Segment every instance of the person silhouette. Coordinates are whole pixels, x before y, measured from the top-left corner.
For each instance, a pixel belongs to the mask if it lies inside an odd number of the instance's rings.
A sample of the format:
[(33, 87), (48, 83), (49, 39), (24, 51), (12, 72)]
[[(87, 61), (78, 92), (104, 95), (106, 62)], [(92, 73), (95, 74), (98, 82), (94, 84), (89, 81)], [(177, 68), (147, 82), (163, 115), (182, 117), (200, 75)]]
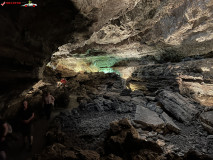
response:
[(32, 127), (32, 121), (34, 118), (34, 113), (31, 108), (28, 107), (28, 102), (29, 101), (25, 100), (23, 102), (23, 108), (21, 110), (21, 116), (22, 132), (24, 139), (24, 145), (28, 144), (27, 143), (28, 140), (29, 142), (29, 149), (33, 148), (32, 147), (33, 141), (33, 137), (31, 133)]

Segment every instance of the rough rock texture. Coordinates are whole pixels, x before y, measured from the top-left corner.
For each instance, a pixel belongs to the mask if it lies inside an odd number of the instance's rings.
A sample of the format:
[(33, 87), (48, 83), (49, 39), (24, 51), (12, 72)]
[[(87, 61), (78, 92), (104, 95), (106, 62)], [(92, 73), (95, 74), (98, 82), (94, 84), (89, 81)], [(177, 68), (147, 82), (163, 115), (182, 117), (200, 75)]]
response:
[[(178, 122), (163, 111), (163, 106), (156, 100), (158, 99), (148, 96), (144, 96), (145, 93), (141, 91), (131, 91), (123, 88), (121, 78), (115, 74), (91, 73), (81, 73), (67, 80), (67, 84), (63, 86), (57, 87), (55, 81), (56, 77), (52, 73), (50, 80), (51, 83), (44, 83), (42, 80), (23, 94), (36, 101), (30, 101), (30, 104), (36, 107), (40, 106), (35, 102), (41, 100), (41, 93), (44, 89), (45, 85), (49, 85), (53, 94), (57, 99), (55, 107), (57, 115), (50, 124), (49, 130), (46, 134), (46, 138), (48, 146), (51, 146), (57, 143), (61, 144), (66, 147), (61, 149), (56, 146), (51, 150), (54, 152), (50, 157), (59, 156), (59, 159), (72, 158), (74, 159), (79, 158), (81, 150), (93, 150), (97, 152), (101, 158), (108, 159), (119, 158), (126, 159), (120, 154), (112, 153), (103, 151), (103, 148), (98, 148), (104, 144), (104, 141), (108, 134), (108, 130), (111, 126), (111, 133), (120, 133), (111, 135), (110, 136), (115, 136), (115, 140), (122, 144), (118, 148), (122, 149), (123, 144), (129, 146), (136, 144), (136, 142), (143, 146), (140, 142), (156, 143), (161, 147), (165, 154), (168, 154), (174, 152), (176, 157), (183, 156), (191, 148), (205, 154), (211, 155), (211, 149), (212, 139), (203, 128), (200, 122), (192, 121), (192, 125), (188, 126)], [(58, 93), (62, 93), (66, 92), (69, 101), (71, 95), (76, 95), (76, 100), (79, 104), (79, 107), (73, 109), (72, 103), (68, 103), (68, 105), (62, 105), (63, 99), (65, 102), (66, 98), (62, 96), (59, 101)], [(135, 129), (129, 126), (130, 122), (137, 129), (139, 140), (127, 144), (126, 140), (129, 139), (127, 131), (136, 134)], [(135, 152), (130, 156), (134, 158), (151, 156), (148, 158), (151, 160), (157, 155), (154, 153), (146, 152), (143, 150), (136, 154)], [(135, 115), (138, 114), (137, 105), (140, 107), (144, 107), (139, 117), (142, 124), (134, 123)], [(157, 127), (147, 123), (156, 123), (149, 120), (153, 120), (152, 115), (158, 117), (158, 121), (162, 121), (162, 125)], [(127, 117), (130, 121), (115, 122), (111, 123), (113, 121), (117, 121), (122, 119)], [(40, 117), (40, 112), (36, 112), (36, 117)], [(88, 152), (92, 155), (98, 155), (93, 152)], [(77, 150), (74, 146), (82, 148)]]
[(208, 146), (208, 151), (210, 155), (213, 155), (213, 135), (209, 135), (207, 138), (207, 143), (209, 147)]
[[(175, 147), (171, 152), (173, 145), (166, 145), (169, 141), (165, 136), (155, 134), (155, 132), (149, 132), (148, 135), (153, 138), (142, 139), (143, 137), (132, 125), (127, 118), (118, 121), (114, 121), (110, 123), (110, 127), (104, 142), (98, 145), (96, 151), (86, 149), (82, 149), (73, 145), (69, 148), (68, 145), (64, 145), (59, 143), (55, 143), (47, 147), (42, 154), (37, 156), (36, 160), (63, 159), (86, 160), (135, 160), (139, 159), (154, 160), (152, 159), (161, 160), (187, 160), (191, 159), (196, 160), (194, 159), (201, 160), (211, 160), (212, 158), (208, 156), (195, 151), (191, 150), (185, 154), (180, 156), (175, 153), (180, 149)], [(208, 147), (210, 152), (212, 151), (211, 146), (212, 142), (212, 136), (208, 136), (209, 141), (208, 141), (210, 148)], [(156, 135), (159, 139), (158, 138), (155, 143), (153, 140)]]
[(148, 65), (144, 65), (137, 68), (134, 72), (132, 76), (132, 83), (137, 80), (138, 81), (145, 86), (144, 92), (151, 92), (156, 91), (159, 89), (172, 89), (180, 92), (180, 93), (191, 97), (202, 105), (212, 107), (212, 99), (213, 95), (212, 93), (213, 71), (212, 67), (213, 63), (213, 58), (205, 58), (203, 59), (192, 59), (177, 63), (154, 64)]
[[(24, 78), (32, 78), (32, 74), (28, 74), (33, 72), (34, 78), (38, 78), (38, 66), (43, 66), (43, 60), (51, 54), (51, 51), (63, 42), (71, 42), (68, 46), (78, 48), (85, 45), (96, 44), (108, 44), (105, 49), (115, 53), (121, 53), (120, 49), (124, 51), (137, 55), (132, 55), (133, 57), (142, 53), (157, 52), (163, 50), (167, 47), (180, 51), (185, 55), (208, 53), (212, 50), (212, 21), (212, 1), (191, 1), (187, 0), (175, 1), (155, 1), (133, 0), (135, 1), (125, 0), (119, 2), (112, 0), (92, 1), (82, 0), (78, 1), (74, 0), (70, 2), (65, 0), (58, 5), (59, 2), (46, 0), (38, 3), (39, 6), (35, 12), (29, 12), (28, 14), (20, 8), (16, 8), (8, 15), (6, 9), (1, 10), (2, 28), (1, 37), (8, 37), (5, 39), (1, 39), (2, 48), (1, 53), (2, 66), (5, 68), (2, 72), (10, 80), (11, 75), (17, 79)], [(93, 20), (93, 24), (90, 29), (93, 34), (88, 41), (84, 42), (87, 37), (84, 37), (85, 29), (88, 25)], [(13, 67), (9, 70), (4, 67), (7, 62), (13, 62)], [(63, 46), (60, 50), (64, 52), (70, 47)], [(82, 15), (78, 14), (78, 9), (88, 20), (85, 20)], [(116, 44), (117, 49), (111, 46), (109, 44)], [(73, 31), (75, 37), (73, 43), (72, 35)], [(83, 41), (82, 44), (77, 44), (78, 40)], [(126, 43), (129, 43), (129, 50), (126, 46)], [(48, 9), (43, 10), (48, 4)], [(38, 20), (36, 23), (31, 19)], [(73, 6), (72, 2), (74, 3), (77, 9)], [(59, 7), (54, 8), (54, 4)], [(158, 47), (153, 47), (154, 44)], [(20, 68), (17, 70), (17, 65)], [(93, 48), (88, 46), (87, 48)]]
[(60, 45), (64, 43), (69, 43), (59, 47), (58, 55), (62, 56), (64, 55), (73, 55), (70, 53), (84, 53), (89, 49), (97, 49), (120, 57), (131, 58), (139, 58), (145, 55), (154, 55), (158, 59), (165, 59), (174, 55), (177, 57), (181, 56), (198, 55), (211, 53), (212, 49), (212, 1), (208, 0), (199, 1), (183, 0), (176, 1), (170, 0), (124, 0), (120, 1), (112, 0), (91, 1), (85, 0), (64, 0), (60, 2), (56, 1), (45, 0), (37, 2), (39, 7), (37, 7), (35, 12), (27, 11), (19, 7), (12, 9), (6, 6), (1, 11), (1, 27), (0, 38), (1, 46), (0, 55), (2, 92), (6, 93), (6, 90), (14, 87), (14, 82), (24, 85), (20, 88), (25, 88), (26, 81), (36, 80), (42, 77), (43, 70), (53, 51)]
[(131, 156), (131, 152), (136, 152), (134, 153), (142, 154), (144, 149), (148, 150), (148, 153), (150, 150), (150, 154), (154, 154), (156, 156), (160, 153), (162, 153), (163, 152), (161, 148), (156, 143), (147, 141), (140, 139), (140, 137), (138, 133), (135, 129), (127, 119), (123, 119), (118, 122), (112, 122), (110, 126), (110, 131), (109, 135), (110, 135), (106, 140), (106, 147), (105, 147), (107, 152), (116, 154), (117, 155), (121, 155), (122, 157), (131, 159), (130, 156)]
[[(80, 1), (74, 1), (77, 7), (81, 10), (83, 14), (96, 20), (97, 22), (93, 24), (92, 30), (95, 31), (88, 41), (73, 47), (69, 44), (63, 48), (77, 48), (86, 47), (83, 49), (94, 47), (104, 49), (110, 52), (119, 53), (123, 52), (123, 54), (128, 53), (134, 54), (135, 56), (141, 53), (145, 53), (150, 52), (155, 53), (166, 49), (166, 52), (170, 53), (170, 51), (177, 51), (184, 55), (204, 54), (212, 51), (211, 43), (212, 43), (212, 1), (198, 1), (182, 0), (177, 2), (175, 1), (159, 1), (161, 0), (153, 1), (138, 0), (133, 1), (123, 0), (123, 3), (116, 4), (116, 2), (112, 0), (106, 0), (98, 2), (82, 0)], [(128, 48), (126, 47), (126, 43), (129, 43)]]
[(135, 116), (134, 118), (134, 122), (138, 124), (137, 126), (140, 128), (145, 129), (150, 129), (150, 128), (154, 131), (168, 133), (168, 132), (172, 132), (179, 133), (180, 131), (180, 129), (173, 121), (165, 112), (158, 113), (157, 111), (152, 109), (147, 106), (146, 106), (147, 108), (144, 107), (140, 105), (137, 105), (136, 108)]
[(166, 128), (167, 126), (168, 130), (175, 131), (173, 132), (179, 133), (180, 131), (180, 129), (173, 121), (164, 111), (162, 114), (162, 118), (165, 122), (166, 124)]
[[(37, 104), (41, 98), (41, 93), (34, 90), (25, 93), (9, 104), (7, 99), (12, 99), (11, 94), (18, 96), (18, 90), (23, 89), (34, 80), (42, 78), (51, 82), (54, 90), (56, 82), (62, 77), (69, 77), (68, 84), (59, 88), (54, 92), (61, 107), (70, 107), (59, 114), (54, 121), (55, 125), (70, 137), (66, 144), (52, 144), (45, 152), (50, 154), (49, 159), (88, 159), (99, 159), (101, 154), (87, 149), (95, 146), (104, 139), (110, 122), (125, 117), (133, 118), (136, 112), (137, 118), (144, 125), (149, 126), (157, 132), (141, 130), (141, 138), (128, 121), (124, 120), (111, 125), (112, 133), (107, 140), (108, 150), (116, 146), (112, 152), (104, 155), (104, 158), (119, 159), (145, 159), (149, 160), (158, 159), (185, 159), (178, 156), (188, 151), (190, 147), (208, 154), (212, 154), (212, 136), (208, 136), (202, 129), (201, 125), (193, 119), (198, 112), (194, 105), (189, 103), (189, 99), (183, 97), (178, 92), (193, 98), (205, 106), (212, 106), (212, 79), (213, 75), (212, 60), (213, 41), (212, 14), (213, 4), (211, 0), (126, 0), (119, 1), (113, 0), (64, 0), (60, 1), (52, 0), (43, 0), (33, 12), (16, 8), (9, 14), (6, 5), (0, 12), (1, 24), (0, 39), (0, 64), (1, 68), (0, 73), (1, 77), (0, 84), (1, 90), (0, 94), (8, 92), (1, 101), (0, 107), (9, 109), (6, 113), (10, 114), (18, 109), (17, 104), (21, 102), (25, 94), (30, 94), (31, 103)], [(110, 67), (113, 67), (113, 72), (119, 72), (123, 77), (122, 84), (120, 79), (112, 79), (105, 83), (105, 75), (82, 74), (86, 71), (98, 71), (91, 67), (91, 61), (81, 62), (78, 57), (83, 56), (87, 58), (91, 56), (109, 55), (110, 59), (98, 61), (94, 59), (96, 65), (100, 62), (107, 62), (119, 59), (117, 63), (110, 63)], [(73, 61), (78, 60), (77, 64), (60, 62), (55, 66), (50, 64), (53, 70), (48, 70), (45, 66), (52, 53), (59, 46), (60, 46), (51, 59), (66, 58)], [(211, 118), (205, 119), (201, 114), (202, 124), (206, 129), (212, 128)], [(162, 138), (162, 134), (166, 134), (165, 129), (176, 132), (183, 131), (180, 135), (168, 135)], [(68, 149), (66, 145), (71, 145), (77, 143), (86, 150)], [(125, 87), (134, 90), (138, 89), (145, 92), (131, 93), (121, 93)], [(193, 122), (191, 126), (185, 126), (176, 122), (169, 117), (171, 115), (187, 124)], [(175, 151), (178, 155), (168, 152), (162, 158), (160, 154), (166, 149), (170, 151)], [(75, 108), (79, 103), (79, 108), (71, 110), (73, 103), (69, 102), (71, 98), (75, 99)], [(160, 88), (173, 90), (159, 92), (157, 99), (155, 92)], [(13, 93), (7, 91), (15, 88), (15, 81), (19, 85)], [(61, 143), (64, 141), (59, 138), (51, 136)], [(136, 109), (136, 105), (143, 106), (142, 110)], [(202, 60), (195, 60), (196, 55), (200, 58), (206, 58)], [(180, 62), (176, 63), (157, 64), (155, 63)], [(76, 67), (76, 73), (69, 70)], [(154, 115), (148, 118), (144, 113)], [(128, 151), (134, 153), (123, 156)], [(43, 77), (44, 68), (46, 73), (47, 77)], [(156, 103), (156, 99), (162, 103)], [(170, 140), (171, 146), (167, 145)], [(140, 148), (148, 149), (149, 152)], [(98, 69), (103, 69), (102, 65)], [(165, 138), (170, 137), (169, 141)]]
[(122, 0), (118, 2), (119, 1), (109, 0), (102, 0), (98, 1), (94, 0), (72, 0), (76, 6), (80, 11), (83, 15), (91, 19), (95, 20), (95, 22), (92, 27), (92, 30), (99, 30), (99, 29), (113, 18), (119, 15), (120, 13), (125, 12), (126, 12), (132, 9), (138, 1), (139, 0), (131, 0), (133, 1), (127, 0)]
[(71, 1), (65, 0), (59, 2), (55, 0), (52, 1), (48, 0), (44, 1), (34, 1), (39, 5), (32, 11), (20, 6), (16, 5), (11, 7), (10, 5), (6, 5), (1, 9), (0, 14), (1, 22), (0, 41), (1, 45), (0, 50), (0, 64), (1, 68), (0, 73), (0, 77), (1, 92), (5, 93), (5, 92), (9, 90), (14, 89), (15, 85), (22, 85), (24, 89), (27, 82), (32, 83), (32, 81), (42, 77), (44, 67), (50, 58), (52, 52), (60, 45), (70, 40), (74, 32), (79, 32), (83, 27), (85, 33), (87, 26), (90, 22), (80, 14)]
[(157, 128), (161, 128), (164, 124), (164, 121), (160, 118), (159, 117), (157, 113), (146, 108), (142, 106), (137, 106), (136, 111), (135, 119), (134, 121), (138, 123), (140, 123), (145, 126), (148, 127), (152, 127), (153, 129)]
[(194, 117), (198, 114), (198, 111), (194, 105), (189, 103), (188, 99), (185, 98), (178, 93), (176, 93), (169, 91), (164, 90), (158, 94), (157, 99), (163, 104), (163, 108), (172, 115), (178, 120), (182, 121), (186, 124), (190, 124), (190, 123)]
[(200, 118), (202, 122), (203, 127), (210, 133), (213, 134), (213, 111), (208, 111), (210, 112), (205, 112), (200, 115)]

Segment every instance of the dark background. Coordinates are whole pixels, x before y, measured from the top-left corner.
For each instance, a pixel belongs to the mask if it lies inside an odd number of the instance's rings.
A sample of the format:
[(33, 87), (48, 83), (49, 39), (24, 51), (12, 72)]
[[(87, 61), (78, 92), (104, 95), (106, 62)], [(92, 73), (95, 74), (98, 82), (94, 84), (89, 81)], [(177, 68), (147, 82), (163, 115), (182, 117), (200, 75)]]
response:
[[(73, 33), (80, 32), (85, 32), (92, 22), (82, 15), (79, 12), (70, 0), (32, 0), (32, 3), (36, 3), (38, 7), (22, 7), (16, 4), (10, 5), (0, 6), (0, 95), (6, 93), (10, 94), (6, 97), (12, 97), (11, 94), (17, 95), (19, 94), (14, 92), (14, 90), (20, 91), (26, 88), (26, 84), (32, 84), (38, 80), (39, 67), (49, 62), (52, 53), (57, 50), (58, 46), (64, 44), (73, 39)], [(28, 0), (17, 0), (16, 2), (28, 3)], [(5, 0), (0, 0), (1, 4)], [(8, 2), (12, 1), (6, 0)]]
[[(12, 8), (17, 7), (15, 8), (20, 7), (22, 6), (20, 5), (23, 5), (29, 2), (27, 1), (29, 0), (0, 0), (1, 5), (3, 2), (21, 2), (21, 4), (5, 4), (4, 6), (0, 5), (0, 10), (4, 8)], [(33, 4), (34, 3), (36, 3), (39, 7), (40, 0), (31, 0)], [(32, 8), (31, 6), (30, 8)]]

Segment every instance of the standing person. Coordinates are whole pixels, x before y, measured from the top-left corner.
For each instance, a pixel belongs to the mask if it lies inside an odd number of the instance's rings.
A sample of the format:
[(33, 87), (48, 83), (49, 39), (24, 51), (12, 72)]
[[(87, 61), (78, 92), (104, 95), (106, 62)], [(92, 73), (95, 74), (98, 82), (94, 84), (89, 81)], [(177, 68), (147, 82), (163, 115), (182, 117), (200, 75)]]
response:
[(8, 133), (8, 126), (6, 122), (1, 118), (0, 119), (0, 160), (6, 160), (6, 155), (5, 151), (6, 147), (6, 143), (5, 138)]
[(55, 98), (49, 93), (51, 92), (46, 92), (43, 100), (45, 114), (47, 119), (49, 120), (51, 116), (52, 108), (53, 110)]
[(29, 149), (31, 149), (33, 142), (33, 137), (31, 133), (32, 125), (32, 121), (34, 118), (34, 113), (31, 109), (31, 108), (28, 107), (28, 102), (29, 101), (25, 100), (23, 102), (23, 108), (21, 110), (21, 119), (22, 127), (22, 131), (24, 138), (24, 144), (26, 144), (28, 140), (29, 144)]

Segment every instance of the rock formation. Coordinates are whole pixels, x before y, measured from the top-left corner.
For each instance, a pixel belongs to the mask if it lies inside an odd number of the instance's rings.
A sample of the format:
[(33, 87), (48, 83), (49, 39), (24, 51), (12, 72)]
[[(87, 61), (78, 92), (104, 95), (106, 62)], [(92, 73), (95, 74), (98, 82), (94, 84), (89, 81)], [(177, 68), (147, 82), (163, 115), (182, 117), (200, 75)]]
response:
[[(191, 159), (212, 159), (207, 156), (213, 156), (212, 142), (213, 126), (212, 114), (213, 98), (213, 24), (213, 2), (208, 0), (100, 0), (44, 0), (38, 2), (38, 6), (31, 11), (26, 8), (3, 6), (0, 12), (1, 24), (0, 39), (0, 96), (1, 100), (0, 105), (1, 115), (11, 121), (12, 125), (16, 126), (16, 117), (23, 99), (27, 98), (32, 107), (36, 112), (38, 120), (42, 117), (42, 106), (41, 101), (44, 91), (49, 90), (56, 97), (54, 117), (50, 123), (46, 135), (47, 145), (42, 153), (37, 155), (37, 160), (58, 159), (84, 159), (123, 160), (130, 159), (134, 160), (141, 159), (145, 160), (162, 159), (184, 160)], [(62, 77), (66, 79), (62, 84)]]
[[(185, 0), (177, 1), (143, 0), (136, 0), (132, 1), (126, 0), (119, 2), (113, 0), (91, 1), (83, 0), (75, 1), (77, 0), (70, 1), (66, 0), (59, 2), (46, 0), (38, 3), (39, 6), (35, 12), (29, 12), (21, 8), (12, 9), (6, 6), (1, 12), (1, 46), (1, 56), (2, 74), (1, 82), (12, 85), (14, 78), (22, 84), (22, 81), (28, 79), (36, 79), (42, 75), (43, 65), (47, 63), (45, 60), (49, 59), (53, 50), (63, 43), (71, 42), (58, 48), (61, 53), (83, 51), (91, 48), (95, 48), (126, 57), (140, 57), (140, 55), (155, 54), (157, 58), (161, 55), (165, 58), (177, 53), (177, 59), (181, 56), (185, 57), (191, 55), (200, 55), (212, 52), (212, 1), (195, 1)], [(8, 67), (8, 63), (13, 64)]]

